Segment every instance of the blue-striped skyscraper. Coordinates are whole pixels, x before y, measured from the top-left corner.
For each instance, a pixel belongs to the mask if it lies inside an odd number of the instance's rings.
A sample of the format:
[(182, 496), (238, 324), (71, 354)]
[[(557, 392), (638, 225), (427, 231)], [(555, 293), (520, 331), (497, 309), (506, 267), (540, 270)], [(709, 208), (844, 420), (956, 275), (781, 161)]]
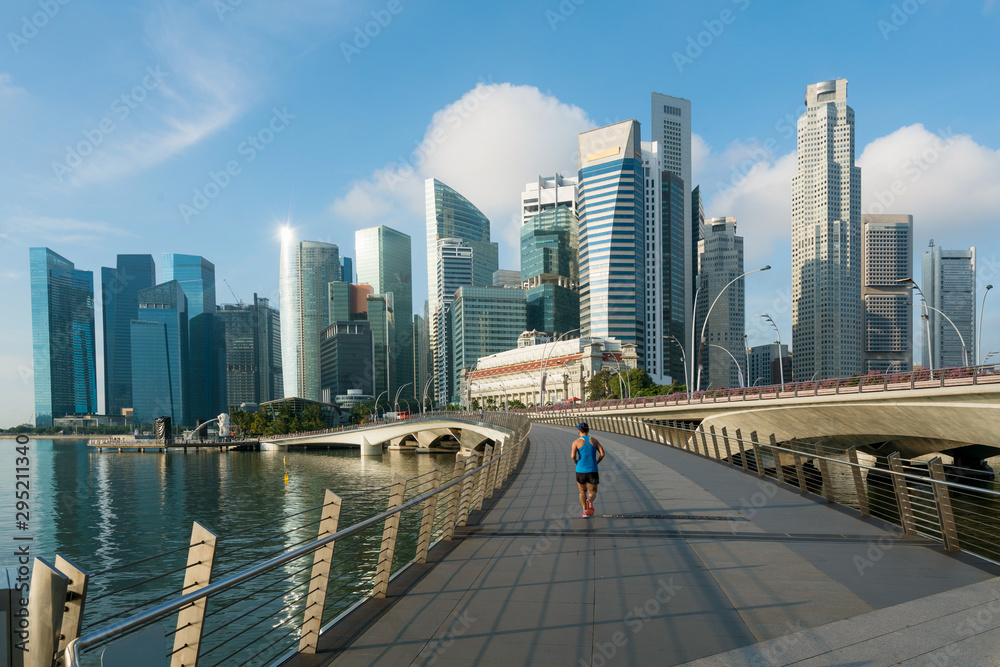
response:
[(199, 379), (190, 376), (188, 300), (180, 283), (174, 280), (138, 291), (137, 317), (130, 322), (132, 365), (133, 420), (136, 425), (151, 425), (157, 417), (169, 416), (174, 425), (190, 425), (195, 418), (190, 415), (191, 383)]
[(36, 247), (29, 250), (35, 409), (35, 426), (51, 426), (54, 418), (77, 414), (97, 414), (96, 365), (94, 311), (93, 272), (77, 270), (73, 263), (48, 248)]
[(105, 403), (105, 413), (112, 416), (122, 415), (122, 409), (133, 407), (132, 388), (131, 321), (138, 316), (138, 292), (155, 285), (155, 263), (151, 255), (121, 255), (117, 256), (116, 268), (102, 267), (102, 318), (104, 335)]
[(633, 119), (582, 133), (579, 137), (579, 171), (578, 202), (580, 253), (580, 320), (582, 337), (614, 337), (623, 344), (635, 344), (640, 366), (644, 360), (645, 326), (644, 305), (645, 283), (644, 228), (644, 170), (641, 151), (640, 124)]

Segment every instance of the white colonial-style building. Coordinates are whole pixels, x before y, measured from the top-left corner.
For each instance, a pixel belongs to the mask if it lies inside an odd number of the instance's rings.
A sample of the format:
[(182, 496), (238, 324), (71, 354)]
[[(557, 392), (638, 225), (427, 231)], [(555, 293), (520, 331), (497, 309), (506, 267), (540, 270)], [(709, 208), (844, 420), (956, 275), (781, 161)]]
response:
[[(587, 400), (586, 385), (594, 375), (607, 368), (622, 373), (637, 367), (638, 360), (634, 344), (623, 345), (614, 338), (580, 338), (553, 342), (544, 334), (531, 330), (520, 335), (517, 348), (480, 358), (473, 369), (466, 369), (461, 376), (461, 394), (464, 404), (469, 405), (475, 399), (480, 404), (503, 405), (517, 399), (527, 406), (563, 402), (569, 400)], [(544, 402), (541, 394), (544, 377)]]

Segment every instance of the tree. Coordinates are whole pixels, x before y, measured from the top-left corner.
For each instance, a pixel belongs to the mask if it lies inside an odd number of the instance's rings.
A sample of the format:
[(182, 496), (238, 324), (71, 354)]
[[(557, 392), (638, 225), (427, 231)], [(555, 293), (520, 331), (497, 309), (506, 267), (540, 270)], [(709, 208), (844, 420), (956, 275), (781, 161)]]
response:
[(325, 420), (320, 406), (316, 404), (309, 404), (303, 412), (301, 419), (301, 424), (304, 431), (315, 431), (325, 429)]

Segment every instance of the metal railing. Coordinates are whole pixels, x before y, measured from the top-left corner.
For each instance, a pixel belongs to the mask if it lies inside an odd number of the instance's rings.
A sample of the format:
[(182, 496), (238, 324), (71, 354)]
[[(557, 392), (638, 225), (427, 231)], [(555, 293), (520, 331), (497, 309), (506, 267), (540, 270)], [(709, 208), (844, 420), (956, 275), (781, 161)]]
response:
[(896, 391), (1000, 383), (1000, 365), (991, 365), (913, 371), (905, 373), (874, 373), (866, 375), (753, 387), (711, 389), (691, 393), (681, 392), (666, 395), (625, 399), (609, 399), (585, 402), (577, 401), (547, 406), (530, 408), (523, 411), (529, 413), (571, 412), (576, 414), (631, 408), (666, 407), (697, 404), (711, 404), (724, 402), (755, 401), (817, 396)]
[[(408, 480), (396, 474), (392, 485), (341, 498), (327, 489), (323, 504), (276, 518), (226, 535), (218, 535), (195, 522), (189, 545), (89, 574), (58, 556), (54, 567), (36, 558), (29, 601), (31, 617), (56, 629), (52, 646), (40, 645), (36, 664), (79, 666), (96, 660), (96, 650), (153, 628), (167, 645), (165, 655), (171, 666), (277, 664), (298, 652), (315, 653), (320, 634), (369, 597), (385, 597), (390, 580), (411, 564), (426, 562), (429, 549), (442, 540), (450, 540), (514, 472), (526, 450), (531, 422), (519, 414), (447, 413), (454, 418), (487, 423), (507, 433), (482, 451), (458, 456), (455, 465), (444, 469), (434, 463), (432, 471)], [(152, 597), (143, 590), (182, 576), (183, 585)], [(108, 615), (96, 620), (84, 619), (85, 613), (96, 607)], [(338, 524), (346, 517), (352, 524), (342, 530)], [(162, 624), (173, 625), (174, 630), (162, 631)], [(152, 577), (139, 573), (152, 567)]]
[[(822, 441), (778, 444), (774, 435), (760, 437), (755, 430), (746, 436), (738, 429), (731, 433), (724, 427), (718, 433), (713, 425), (706, 429), (688, 422), (643, 419), (633, 416), (595, 415), (587, 418), (591, 431), (602, 431), (641, 438), (687, 451), (797, 489), (801, 493), (822, 496), (828, 503), (836, 503), (856, 509), (864, 517), (872, 516), (899, 527), (901, 535), (918, 535), (941, 542), (948, 551), (963, 551), (1000, 565), (1000, 486), (993, 471), (945, 465), (939, 456), (927, 461), (901, 459), (897, 452), (886, 456), (872, 456), (861, 453), (854, 447), (842, 452), (824, 447)], [(574, 426), (578, 420), (574, 416), (535, 414), (532, 418), (535, 422)], [(741, 514), (750, 518), (766, 499), (766, 494), (742, 500)]]

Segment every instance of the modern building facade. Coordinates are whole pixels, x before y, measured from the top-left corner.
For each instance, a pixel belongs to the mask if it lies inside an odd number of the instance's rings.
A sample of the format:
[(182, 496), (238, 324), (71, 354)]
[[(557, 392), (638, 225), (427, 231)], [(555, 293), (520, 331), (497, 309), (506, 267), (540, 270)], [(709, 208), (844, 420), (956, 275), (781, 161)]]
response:
[(493, 279), (491, 285), (495, 287), (499, 287), (519, 289), (523, 287), (521, 279), (521, 272), (518, 270), (499, 269), (493, 273)]
[(976, 248), (972, 247), (966, 250), (946, 250), (932, 243), (930, 249), (922, 253), (922, 274), (921, 287), (928, 306), (924, 328), (922, 349), (923, 365), (935, 368), (959, 367), (974, 363), (977, 358), (976, 341)]
[(302, 398), (315, 401), (320, 400), (320, 357), (319, 350), (320, 332), (329, 325), (329, 282), (339, 281), (342, 274), (338, 246), (329, 243), (296, 240), (287, 228), (282, 237), (279, 277), (279, 288), (284, 394), (286, 398)]
[(190, 395), (187, 404), (190, 419), (207, 421), (217, 416), (226, 408), (225, 367), (225, 351), (224, 338), (216, 317), (216, 285), (214, 264), (200, 256), (166, 252), (163, 257), (163, 282), (177, 281), (187, 297), (188, 339), (190, 347), (190, 364), (189, 369)]
[(390, 401), (394, 398), (397, 388), (393, 386), (391, 381), (392, 349), (396, 334), (393, 294), (375, 294), (367, 296), (367, 316), (371, 329), (373, 345), (373, 391), (376, 396), (384, 392), (388, 395)]
[(662, 169), (664, 158), (659, 142), (643, 142), (643, 158), (645, 185), (645, 272), (644, 313), (646, 345), (645, 368), (656, 383), (665, 384), (684, 376), (683, 357), (675, 341), (685, 341), (685, 324), (689, 318), (688, 303), (684, 293), (690, 270), (686, 241), (689, 225), (689, 216), (685, 211), (687, 192), (684, 180), (672, 171)]
[(490, 240), (490, 220), (461, 194), (436, 179), (427, 179), (425, 186), (428, 274), (430, 345), (433, 358), (434, 398), (441, 405), (445, 405), (453, 394), (452, 374), (450, 370), (451, 360), (448, 307), (456, 289), (463, 286), (485, 287), (491, 285), (493, 273), (498, 270), (498, 245)]
[(201, 378), (191, 378), (188, 302), (186, 291), (178, 280), (172, 280), (138, 291), (138, 315), (130, 323), (132, 362), (133, 420), (136, 425), (152, 425), (157, 417), (170, 416), (174, 426), (192, 425), (197, 417), (192, 416), (190, 406), (192, 380), (196, 382)]
[(138, 312), (138, 291), (154, 286), (156, 282), (154, 258), (150, 255), (120, 255), (115, 268), (102, 267), (102, 311), (104, 362), (105, 413), (112, 416), (122, 416), (122, 409), (132, 408), (131, 333), (131, 320), (136, 319)]
[(568, 177), (557, 173), (552, 177), (545, 177), (539, 176), (535, 182), (526, 184), (521, 196), (522, 214), (522, 225), (527, 223), (529, 219), (542, 212), (549, 211), (561, 206), (568, 207), (576, 216), (578, 177), (572, 176)]
[(838, 79), (808, 85), (805, 97), (806, 111), (799, 117), (797, 127), (797, 170), (792, 182), (792, 289), (793, 367), (795, 381), (805, 381), (816, 375), (822, 378), (845, 377), (862, 372), (863, 324), (861, 289), (861, 173), (855, 162), (855, 122), (853, 109), (847, 105), (847, 79)]
[(718, 388), (739, 386), (745, 363), (741, 358), (745, 353), (745, 297), (744, 280), (736, 280), (744, 271), (743, 237), (736, 235), (736, 219), (732, 217), (706, 219), (704, 229), (704, 239), (699, 242), (699, 273), (701, 284), (699, 295), (696, 341), (703, 327), (705, 332), (704, 349), (699, 349), (700, 361), (703, 367), (701, 379), (696, 378), (692, 381), (696, 386)]
[(524, 331), (526, 318), (526, 296), (525, 291), (492, 287), (460, 287), (450, 308), (450, 333), (452, 348), (453, 395), (450, 402), (465, 400), (459, 396), (460, 381), (464, 369), (473, 367), (479, 357), (486, 356), (516, 347), (519, 335)]
[(383, 225), (375, 228), (360, 230), (355, 233), (355, 249), (357, 264), (358, 282), (371, 285), (376, 294), (390, 295), (394, 322), (405, 325), (395, 326), (388, 356), (389, 390), (393, 396), (402, 387), (401, 397), (413, 397), (420, 388), (414, 389), (412, 329), (409, 325), (413, 316), (412, 300), (411, 237), (406, 234)]
[(280, 339), (280, 313), (269, 305), (269, 300), (254, 294), (252, 304), (226, 304), (218, 306), (216, 316), (221, 324), (225, 346), (226, 385), (227, 391), (226, 409), (230, 412), (238, 410), (243, 403), (257, 404), (283, 398), (283, 384)]
[(337, 397), (349, 395), (353, 390), (373, 400), (374, 371), (373, 366), (373, 340), (371, 326), (367, 319), (352, 320), (337, 322), (325, 328), (321, 333), (320, 339), (322, 402), (341, 404)]
[(579, 269), (579, 220), (569, 205), (559, 205), (532, 216), (521, 226), (520, 237), (521, 271), (519, 276), (521, 283), (527, 285), (527, 329), (547, 332), (555, 338), (580, 328)]
[[(791, 362), (788, 352), (788, 346), (773, 343), (762, 345), (754, 346), (744, 353), (748, 361), (749, 369), (747, 382), (748, 386), (764, 386), (780, 384), (782, 379), (781, 372), (784, 371), (784, 378), (787, 383), (791, 378)], [(779, 362), (785, 365), (783, 369), (778, 366)]]
[(423, 316), (414, 314), (412, 324), (414, 345), (413, 349), (415, 385), (417, 389), (416, 394), (422, 406), (425, 389), (430, 390), (428, 382), (431, 377), (431, 370), (433, 361), (430, 352), (428, 321)]
[(36, 247), (29, 249), (35, 413), (35, 426), (52, 426), (54, 418), (80, 414), (95, 414), (98, 410), (96, 379), (96, 364), (93, 272), (77, 270), (73, 263), (48, 248)]
[(877, 214), (861, 215), (862, 227), (862, 290), (865, 340), (863, 361), (865, 373), (905, 372), (912, 368), (913, 324), (912, 293), (908, 285), (900, 282), (911, 278), (913, 251), (913, 220), (911, 215)]
[(342, 256), (340, 257), (341, 271), (340, 281), (351, 283), (356, 282), (354, 279), (355, 274), (354, 269), (354, 263), (351, 257)]
[(640, 362), (644, 364), (645, 336), (644, 296), (645, 292), (644, 208), (645, 202), (640, 126), (634, 119), (579, 134), (578, 140), (580, 161), (578, 200), (580, 251), (580, 321), (582, 337), (614, 338), (622, 343), (635, 345)]

